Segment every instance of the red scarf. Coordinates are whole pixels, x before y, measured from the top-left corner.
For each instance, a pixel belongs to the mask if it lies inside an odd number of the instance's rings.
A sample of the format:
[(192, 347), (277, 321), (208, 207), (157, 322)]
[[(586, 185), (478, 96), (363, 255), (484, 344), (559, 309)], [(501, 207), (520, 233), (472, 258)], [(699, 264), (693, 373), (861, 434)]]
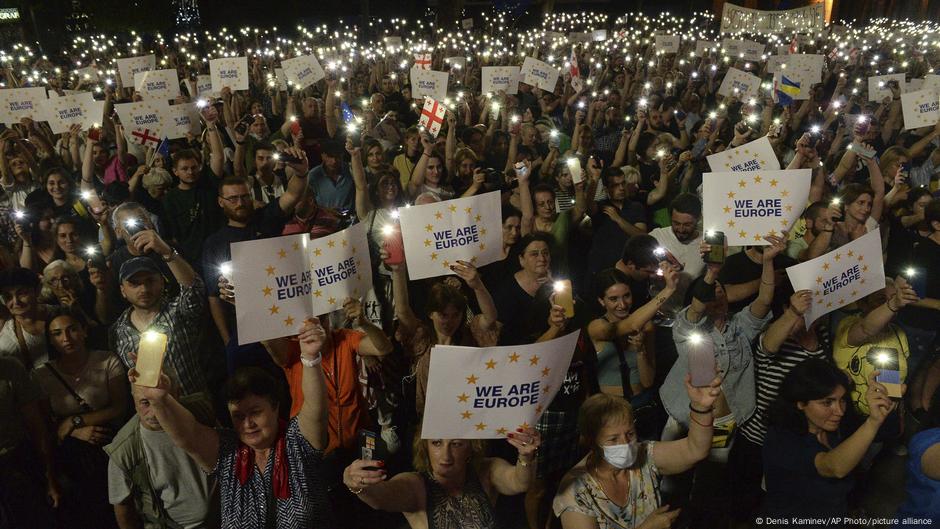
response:
[[(275, 444), (274, 465), (272, 478), (272, 488), (276, 499), (290, 499), (289, 474), (289, 469), (286, 458), (286, 436), (287, 422), (279, 419), (277, 438)], [(251, 476), (254, 469), (254, 459), (253, 450), (243, 443), (239, 442), (235, 460), (235, 473), (240, 485), (244, 486)]]

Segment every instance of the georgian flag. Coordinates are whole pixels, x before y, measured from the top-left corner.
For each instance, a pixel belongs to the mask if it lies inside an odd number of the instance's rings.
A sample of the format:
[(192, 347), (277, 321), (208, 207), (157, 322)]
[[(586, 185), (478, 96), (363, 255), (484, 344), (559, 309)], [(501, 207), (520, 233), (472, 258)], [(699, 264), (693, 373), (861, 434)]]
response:
[(429, 97), (425, 97), (425, 101), (421, 113), (419, 121), (419, 125), (425, 128), (433, 137), (437, 137), (442, 127), (446, 111), (446, 107), (441, 102)]
[(432, 58), (431, 53), (414, 53), (415, 62), (415, 66), (421, 69), (426, 70), (431, 70), (432, 62)]

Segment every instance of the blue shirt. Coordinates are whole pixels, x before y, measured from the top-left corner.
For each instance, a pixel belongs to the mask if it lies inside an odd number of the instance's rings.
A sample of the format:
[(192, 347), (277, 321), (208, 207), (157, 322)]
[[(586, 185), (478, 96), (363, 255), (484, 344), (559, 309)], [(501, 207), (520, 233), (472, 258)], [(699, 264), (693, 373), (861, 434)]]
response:
[[(902, 525), (905, 517), (926, 518), (937, 517), (940, 512), (940, 481), (930, 478), (924, 474), (922, 466), (922, 459), (925, 452), (940, 441), (940, 427), (921, 431), (913, 437), (909, 444), (909, 450), (906, 492), (907, 498), (895, 517), (900, 519)], [(909, 523), (908, 526), (916, 526)]]
[(313, 168), (308, 174), (308, 186), (315, 192), (317, 205), (330, 208), (351, 210), (354, 208), (355, 192), (354, 182), (347, 164), (343, 164), (340, 170), (338, 178), (334, 181), (331, 177), (327, 176), (322, 164)]

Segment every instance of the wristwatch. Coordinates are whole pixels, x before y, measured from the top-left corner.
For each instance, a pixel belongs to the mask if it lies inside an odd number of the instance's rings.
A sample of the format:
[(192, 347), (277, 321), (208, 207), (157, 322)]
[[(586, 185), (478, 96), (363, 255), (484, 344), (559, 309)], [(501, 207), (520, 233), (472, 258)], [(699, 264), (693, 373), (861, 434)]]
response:
[(80, 415), (76, 415), (71, 417), (71, 420), (73, 428), (79, 428), (84, 426), (84, 420), (82, 416)]
[(162, 258), (164, 262), (168, 263), (174, 261), (179, 255), (178, 251), (174, 248), (171, 253), (167, 256), (163, 256)]

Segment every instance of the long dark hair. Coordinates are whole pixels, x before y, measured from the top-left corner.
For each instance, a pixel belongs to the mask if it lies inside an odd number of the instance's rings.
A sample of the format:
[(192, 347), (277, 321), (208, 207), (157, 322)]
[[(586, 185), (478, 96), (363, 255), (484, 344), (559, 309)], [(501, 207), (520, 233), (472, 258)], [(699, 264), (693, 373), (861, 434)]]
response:
[(808, 359), (794, 367), (787, 375), (782, 383), (778, 397), (770, 407), (770, 425), (780, 427), (798, 434), (808, 434), (808, 422), (804, 413), (798, 408), (797, 404), (825, 398), (831, 394), (837, 387), (842, 386), (846, 391), (844, 398), (848, 398), (852, 388), (852, 382), (846, 374), (830, 362), (822, 359)]

